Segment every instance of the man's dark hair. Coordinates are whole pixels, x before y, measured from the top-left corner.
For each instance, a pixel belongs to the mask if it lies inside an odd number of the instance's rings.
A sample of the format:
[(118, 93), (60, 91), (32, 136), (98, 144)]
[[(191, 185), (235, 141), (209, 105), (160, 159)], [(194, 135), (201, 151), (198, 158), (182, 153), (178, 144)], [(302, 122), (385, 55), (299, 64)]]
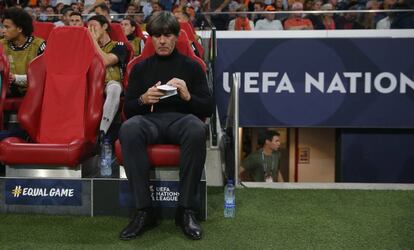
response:
[(131, 4), (131, 3), (127, 5), (126, 9), (131, 6), (133, 6), (137, 11), (137, 7), (133, 4)]
[(260, 1), (255, 1), (254, 4), (255, 6), (256, 4), (260, 5), (261, 8), (265, 8), (266, 6), (266, 4), (264, 2)]
[(75, 12), (73, 12), (69, 15), (70, 17), (74, 16), (78, 16), (81, 17), (82, 20), (82, 16), (81, 13), (77, 12), (73, 11)]
[(70, 6), (64, 5), (67, 7), (65, 7), (61, 10), (61, 14), (64, 15), (68, 12), (70, 11), (74, 11), (73, 10)]
[(98, 5), (94, 8), (94, 12), (97, 8), (101, 8), (101, 9), (109, 14), (110, 13), (110, 9), (109, 8), (105, 3), (102, 3)]
[(165, 10), (165, 6), (159, 2), (158, 2), (154, 3), (154, 4), (158, 5), (161, 10)]
[(100, 23), (101, 27), (102, 26), (105, 24), (107, 24), (107, 28), (106, 30), (109, 34), (110, 30), (110, 24), (106, 17), (105, 17), (102, 15), (97, 15), (90, 17), (88, 20), (88, 22), (94, 20)]
[(280, 133), (274, 130), (267, 130), (263, 132), (263, 134), (258, 136), (258, 144), (262, 146), (265, 144), (266, 140), (272, 141), (273, 137), (276, 136), (280, 136)]
[(130, 22), (131, 26), (135, 27), (136, 28), (137, 28), (137, 24), (135, 20), (133, 18), (129, 17), (125, 17), (124, 20), (126, 20)]
[(171, 12), (167, 11), (161, 11), (154, 13), (151, 17), (147, 25), (147, 32), (148, 32), (150, 36), (157, 36), (161, 35), (172, 34), (178, 37), (180, 29), (180, 25), (175, 17)]
[(4, 12), (4, 19), (9, 19), (18, 27), (22, 29), (22, 33), (27, 37), (32, 35), (33, 31), (33, 26), (32, 21), (33, 23), (32, 17), (26, 12), (23, 9), (15, 7), (7, 8)]

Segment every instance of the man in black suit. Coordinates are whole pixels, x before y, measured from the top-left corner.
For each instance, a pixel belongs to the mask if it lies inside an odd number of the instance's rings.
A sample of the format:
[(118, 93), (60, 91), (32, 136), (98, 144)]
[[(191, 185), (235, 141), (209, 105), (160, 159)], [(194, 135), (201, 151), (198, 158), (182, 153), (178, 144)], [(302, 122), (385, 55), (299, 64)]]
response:
[[(179, 23), (171, 12), (161, 11), (154, 14), (147, 25), (147, 30), (151, 37), (155, 50), (155, 55), (135, 65), (131, 71), (127, 90), (125, 95), (124, 113), (128, 119), (122, 126), (119, 135), (126, 173), (135, 198), (137, 210), (133, 218), (126, 228), (120, 233), (120, 238), (125, 240), (134, 238), (157, 224), (152, 207), (149, 186), (149, 175), (150, 165), (147, 153), (147, 145), (160, 143), (179, 144), (181, 153), (180, 158), (180, 188), (179, 205), (176, 216), (175, 221), (182, 229), (185, 235), (192, 239), (201, 239), (202, 235), (201, 227), (195, 218), (195, 214), (199, 207), (197, 200), (197, 193), (206, 157), (206, 125), (198, 118), (210, 116), (214, 110), (214, 103), (208, 87), (205, 74), (199, 64), (188, 57), (179, 54), (175, 48), (180, 29)], [(162, 98), (166, 93), (158, 88), (165, 84), (170, 88), (176, 88), (177, 94), (166, 98)]]

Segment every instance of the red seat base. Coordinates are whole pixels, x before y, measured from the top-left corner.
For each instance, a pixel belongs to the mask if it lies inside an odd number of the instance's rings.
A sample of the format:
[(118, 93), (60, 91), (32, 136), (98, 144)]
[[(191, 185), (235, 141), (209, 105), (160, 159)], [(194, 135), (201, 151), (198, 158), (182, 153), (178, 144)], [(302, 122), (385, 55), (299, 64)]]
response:
[(81, 161), (92, 154), (93, 147), (94, 145), (84, 140), (77, 140), (67, 144), (51, 144), (29, 143), (20, 138), (14, 137), (10, 137), (5, 139), (4, 139), (0, 145), (0, 160), (6, 164), (12, 165), (19, 164), (32, 164), (61, 165), (74, 167)]
[(18, 111), (20, 107), (23, 100), (23, 98), (6, 98), (4, 102), (4, 110), (9, 111)]
[[(180, 146), (171, 144), (155, 144), (153, 145), (149, 145), (147, 151), (150, 163), (151, 166), (156, 167), (175, 167), (179, 166), (180, 154)], [(122, 156), (121, 147), (119, 140), (117, 140), (115, 144), (115, 154), (119, 163), (119, 164), (123, 164), (123, 160)]]

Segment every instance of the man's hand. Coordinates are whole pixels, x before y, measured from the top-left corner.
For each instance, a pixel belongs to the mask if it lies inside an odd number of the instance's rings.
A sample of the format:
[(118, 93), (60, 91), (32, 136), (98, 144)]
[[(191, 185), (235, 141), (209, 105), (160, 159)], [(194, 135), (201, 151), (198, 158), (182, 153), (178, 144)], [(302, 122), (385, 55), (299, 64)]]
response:
[(88, 29), (92, 37), (95, 41), (98, 41), (99, 37), (98, 33), (97, 32), (95, 27), (91, 25), (90, 26), (89, 24)]
[(177, 91), (181, 99), (182, 99), (185, 101), (190, 101), (191, 97), (191, 95), (188, 90), (186, 84), (187, 83), (183, 80), (178, 78), (174, 78), (167, 82), (167, 85), (169, 85), (173, 86), (177, 88)]
[(155, 85), (151, 87), (141, 96), (143, 103), (147, 105), (151, 105), (159, 102), (160, 98), (165, 94), (162, 91), (157, 88), (157, 86), (161, 85), (161, 83), (160, 81), (155, 84)]

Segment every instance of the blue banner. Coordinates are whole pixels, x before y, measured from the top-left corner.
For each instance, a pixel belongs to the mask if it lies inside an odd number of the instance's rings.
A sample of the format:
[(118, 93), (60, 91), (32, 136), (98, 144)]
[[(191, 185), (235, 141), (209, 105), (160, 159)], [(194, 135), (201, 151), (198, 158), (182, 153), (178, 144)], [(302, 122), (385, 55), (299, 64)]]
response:
[[(150, 188), (152, 203), (153, 207), (175, 207), (178, 205), (179, 193), (179, 181), (150, 181)], [(128, 181), (123, 181), (125, 182), (120, 182), (120, 205), (124, 207), (134, 207), (134, 198), (129, 186)]]
[(341, 129), (339, 144), (338, 146), (340, 150), (338, 157), (340, 164), (339, 175), (340, 177), (339, 182), (385, 183), (414, 183), (413, 149), (414, 147), (414, 129), (401, 129)]
[(61, 205), (82, 206), (82, 182), (79, 180), (68, 180), (46, 179), (7, 179), (5, 182), (5, 189), (6, 205)]
[(240, 126), (287, 127), (354, 127), (377, 128), (414, 128), (414, 38), (312, 38), (278, 39), (218, 39), (218, 53), (215, 69), (215, 94), (221, 121), (225, 120), (230, 89), (233, 82), (234, 73), (240, 87), (239, 94)]

